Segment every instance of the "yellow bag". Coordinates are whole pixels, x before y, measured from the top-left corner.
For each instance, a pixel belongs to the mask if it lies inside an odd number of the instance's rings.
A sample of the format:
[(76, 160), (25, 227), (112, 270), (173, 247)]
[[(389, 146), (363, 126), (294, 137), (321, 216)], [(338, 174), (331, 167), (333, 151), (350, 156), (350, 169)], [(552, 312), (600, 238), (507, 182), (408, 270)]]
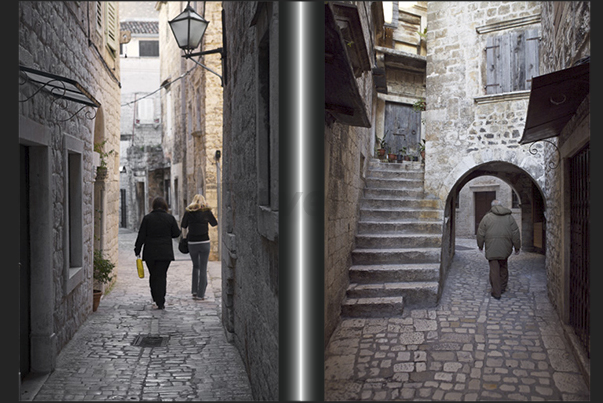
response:
[(143, 266), (142, 259), (138, 258), (136, 260), (136, 264), (139, 278), (144, 278), (144, 270)]

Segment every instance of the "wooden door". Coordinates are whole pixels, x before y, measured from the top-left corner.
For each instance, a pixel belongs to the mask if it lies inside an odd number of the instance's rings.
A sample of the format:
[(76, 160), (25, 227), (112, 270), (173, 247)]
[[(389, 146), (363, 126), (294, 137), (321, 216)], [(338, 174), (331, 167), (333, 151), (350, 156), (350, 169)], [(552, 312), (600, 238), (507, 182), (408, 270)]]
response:
[(390, 102), (386, 102), (385, 109), (384, 138), (393, 153), (398, 154), (399, 150), (406, 146), (408, 154), (410, 149), (414, 149), (418, 157), (418, 145), (420, 138), (420, 118), (421, 114), (413, 109), (411, 105)]
[(475, 210), (475, 234), (477, 234), (478, 228), (481, 221), (484, 216), (490, 211), (491, 207), (491, 203), (496, 197), (496, 191), (485, 191), (483, 192), (474, 192)]

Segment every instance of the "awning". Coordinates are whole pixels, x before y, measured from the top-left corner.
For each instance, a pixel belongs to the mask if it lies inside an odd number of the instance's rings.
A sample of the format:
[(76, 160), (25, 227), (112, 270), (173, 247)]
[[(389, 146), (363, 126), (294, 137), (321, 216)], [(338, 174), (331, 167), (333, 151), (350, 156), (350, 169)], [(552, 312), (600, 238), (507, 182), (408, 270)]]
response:
[(570, 68), (539, 76), (533, 77), (525, 126), (520, 145), (558, 136), (575, 113), (582, 102), (589, 93), (589, 71), (590, 63), (588, 62)]
[(21, 72), (29, 82), (40, 84), (41, 88), (58, 98), (70, 100), (75, 102), (93, 107), (99, 107), (100, 103), (85, 89), (76, 81), (68, 78), (44, 72), (23, 66), (19, 66)]
[[(351, 58), (344, 40), (331, 4), (329, 1), (325, 6), (325, 69), (324, 73), (325, 77), (324, 89), (325, 99), (325, 109), (339, 122), (346, 125), (364, 127), (372, 127), (368, 115), (366, 106), (357, 83), (354, 71), (354, 62)], [(360, 30), (360, 26), (358, 23), (355, 29)]]

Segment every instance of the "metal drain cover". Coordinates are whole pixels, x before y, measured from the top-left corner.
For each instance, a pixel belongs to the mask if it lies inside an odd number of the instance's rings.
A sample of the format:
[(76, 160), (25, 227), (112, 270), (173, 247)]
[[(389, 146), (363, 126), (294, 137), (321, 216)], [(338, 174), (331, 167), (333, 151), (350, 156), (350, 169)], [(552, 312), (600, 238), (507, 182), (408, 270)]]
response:
[(163, 347), (167, 346), (169, 340), (169, 336), (147, 335), (140, 335), (136, 337), (132, 343), (133, 346), (146, 347)]

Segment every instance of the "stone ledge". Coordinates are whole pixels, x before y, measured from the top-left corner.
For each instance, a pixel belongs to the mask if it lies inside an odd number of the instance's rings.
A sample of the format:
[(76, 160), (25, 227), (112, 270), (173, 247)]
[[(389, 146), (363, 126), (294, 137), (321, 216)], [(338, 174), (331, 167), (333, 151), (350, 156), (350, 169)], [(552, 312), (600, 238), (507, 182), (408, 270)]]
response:
[(525, 90), (523, 91), (519, 91), (488, 95), (476, 97), (474, 97), (474, 104), (483, 104), (501, 102), (517, 100), (529, 99), (531, 90)]
[(492, 23), (477, 27), (476, 28), (477, 33), (480, 34), (503, 30), (527, 25), (538, 24), (541, 22), (541, 15), (534, 15), (532, 16), (524, 17), (503, 21)]

